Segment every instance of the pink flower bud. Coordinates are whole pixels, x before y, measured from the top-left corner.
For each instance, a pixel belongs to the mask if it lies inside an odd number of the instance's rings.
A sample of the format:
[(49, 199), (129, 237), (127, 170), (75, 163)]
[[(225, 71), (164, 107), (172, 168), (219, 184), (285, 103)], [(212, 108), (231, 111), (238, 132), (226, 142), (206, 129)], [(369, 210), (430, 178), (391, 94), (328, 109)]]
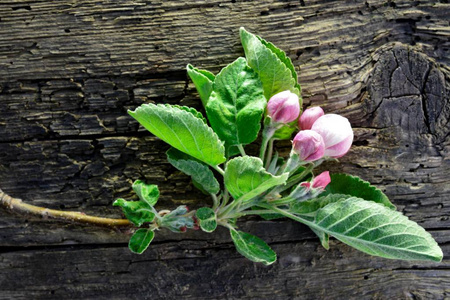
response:
[(274, 95), (270, 99), (267, 106), (268, 114), (272, 119), (273, 122), (278, 123), (289, 123), (294, 121), (298, 118), (300, 111), (299, 99), (297, 95), (287, 90)]
[(325, 147), (323, 139), (321, 135), (311, 130), (304, 130), (299, 132), (298, 132), (293, 141), (293, 149), (299, 156), (302, 161), (314, 161), (319, 159), (323, 157)]
[(315, 121), (311, 129), (312, 130), (320, 134), (323, 138), (325, 146), (325, 151), (324, 155), (335, 158), (341, 157), (347, 153), (351, 146), (353, 139), (353, 132), (350, 123), (347, 118), (334, 114), (328, 114), (321, 117)]
[(312, 183), (312, 187), (316, 189), (320, 188), (321, 189), (325, 189), (325, 188), (331, 181), (330, 174), (329, 176), (329, 171), (324, 171), (326, 172), (323, 172), (314, 178)]
[(309, 130), (317, 119), (324, 115), (324, 110), (320, 107), (312, 107), (307, 109), (301, 114), (301, 115), (299, 119), (299, 128), (303, 130)]

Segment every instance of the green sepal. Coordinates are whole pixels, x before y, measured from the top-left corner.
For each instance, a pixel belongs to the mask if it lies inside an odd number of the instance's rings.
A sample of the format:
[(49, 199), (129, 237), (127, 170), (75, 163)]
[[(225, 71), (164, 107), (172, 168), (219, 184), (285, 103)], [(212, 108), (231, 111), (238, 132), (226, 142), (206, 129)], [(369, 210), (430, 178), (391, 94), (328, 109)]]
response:
[(150, 185), (140, 180), (137, 180), (133, 183), (132, 188), (134, 191), (138, 196), (140, 200), (145, 202), (149, 204), (150, 206), (154, 206), (157, 202), (160, 195), (157, 185)]
[(367, 200), (376, 202), (381, 204), (391, 209), (395, 210), (396, 208), (390, 201), (388, 197), (379, 189), (372, 185), (368, 182), (356, 176), (345, 174), (330, 174), (331, 182), (327, 186), (321, 196), (324, 196), (330, 194), (345, 194), (360, 198)]
[(137, 230), (130, 239), (128, 245), (130, 250), (134, 253), (138, 254), (142, 254), (148, 247), (153, 239), (155, 234), (152, 230), (148, 229), (143, 229), (143, 228)]
[(204, 231), (209, 233), (214, 231), (217, 227), (217, 223), (215, 211), (208, 207), (202, 207), (196, 211), (196, 216), (199, 222), (200, 228)]
[(230, 230), (231, 237), (233, 241), (238, 252), (245, 257), (252, 261), (256, 262), (260, 262), (266, 265), (270, 265), (276, 261), (276, 253), (261, 239), (248, 233), (238, 231), (234, 230)]
[(123, 212), (127, 219), (131, 222), (138, 227), (145, 223), (153, 222), (155, 215), (147, 202), (141, 200), (139, 201), (128, 201), (121, 198), (114, 201), (113, 206), (118, 206), (122, 207)]

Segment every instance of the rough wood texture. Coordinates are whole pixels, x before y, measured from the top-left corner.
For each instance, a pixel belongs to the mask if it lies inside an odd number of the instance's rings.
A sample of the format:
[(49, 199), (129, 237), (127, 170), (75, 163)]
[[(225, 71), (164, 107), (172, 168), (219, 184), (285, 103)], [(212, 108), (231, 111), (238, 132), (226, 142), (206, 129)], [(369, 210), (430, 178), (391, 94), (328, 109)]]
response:
[[(197, 206), (209, 201), (194, 189), (187, 178), (172, 168), (165, 160), (166, 145), (145, 132), (125, 112), (144, 102), (179, 103), (200, 108), (200, 101), (184, 70), (186, 63), (216, 71), (242, 54), (237, 28), (243, 26), (271, 41), (287, 52), (298, 69), (306, 106), (322, 105), (326, 111), (343, 114), (351, 120), (356, 136), (352, 151), (338, 164), (327, 164), (328, 169), (356, 174), (377, 185), (387, 193), (400, 210), (429, 230), (442, 246), (445, 257), (442, 263), (401, 262), (369, 257), (333, 240), (330, 251), (325, 251), (311, 232), (303, 226), (286, 220), (268, 222), (249, 218), (241, 226), (268, 241), (279, 254), (278, 263), (268, 267), (253, 264), (235, 253), (225, 230), (212, 234), (192, 232), (182, 236), (161, 231), (150, 250), (141, 256), (132, 255), (125, 247), (130, 234), (105, 229), (22, 218), (0, 211), (0, 299), (87, 299), (151, 298), (214, 299), (226, 298), (257, 299), (444, 299), (450, 297), (450, 90), (450, 30), (448, 1), (381, 1), (377, 0), (357, 1), (203, 1), (22, 1), (0, 2), (0, 186), (5, 192), (37, 205), (83, 211), (104, 216), (120, 216), (119, 211), (110, 205), (116, 197), (131, 197), (131, 181), (140, 178), (159, 185), (162, 193), (161, 206), (169, 208), (181, 204)], [(278, 149), (287, 152), (286, 143)]]

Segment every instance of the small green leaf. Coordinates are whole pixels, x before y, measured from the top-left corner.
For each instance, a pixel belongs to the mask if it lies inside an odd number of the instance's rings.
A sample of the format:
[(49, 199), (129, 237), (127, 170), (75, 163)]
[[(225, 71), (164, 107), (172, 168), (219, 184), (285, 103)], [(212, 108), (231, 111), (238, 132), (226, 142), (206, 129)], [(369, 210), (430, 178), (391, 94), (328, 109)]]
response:
[(194, 114), (186, 110), (174, 106), (166, 105), (143, 104), (134, 111), (129, 111), (129, 114), (145, 127), (150, 132), (175, 148), (200, 160), (212, 166), (216, 166), (224, 162), (226, 159), (224, 155), (224, 146), (212, 129), (205, 124), (203, 120), (199, 118)]
[(147, 249), (154, 237), (154, 233), (152, 230), (148, 229), (138, 229), (133, 235), (130, 239), (129, 244), (129, 249), (133, 252), (137, 254), (141, 254)]
[(313, 221), (299, 216), (298, 220), (314, 229), (321, 231), (336, 238), (341, 241), (363, 252), (373, 255), (392, 259), (441, 261), (443, 256), (442, 251), (429, 233), (417, 224), (398, 212), (378, 203), (371, 201), (367, 201), (360, 198), (352, 197), (343, 201), (339, 201), (331, 203), (318, 210)]
[(297, 125), (297, 121), (294, 121), (284, 126), (276, 131), (273, 136), (273, 139), (278, 140), (284, 140), (291, 139), (294, 132), (298, 131)]
[(210, 72), (205, 70), (201, 70), (196, 68), (189, 64), (187, 66), (187, 71), (189, 76), (193, 82), (198, 92), (202, 102), (203, 106), (206, 107), (210, 95), (212, 91), (213, 83), (216, 77)]
[(266, 265), (270, 265), (276, 261), (276, 254), (264, 241), (257, 237), (247, 233), (240, 231), (230, 230), (231, 237), (233, 241), (238, 252), (250, 260), (256, 262), (261, 262)]
[(257, 74), (248, 66), (244, 58), (239, 58), (223, 69), (217, 76), (214, 82), (213, 89), (207, 104), (206, 109), (207, 115), (212, 127), (221, 139), (226, 142), (227, 147), (235, 145), (243, 145), (251, 143), (256, 139), (261, 126), (261, 120), (267, 102), (263, 94), (262, 86)]
[(392, 204), (387, 196), (380, 190), (368, 182), (363, 180), (359, 177), (346, 174), (331, 174), (331, 182), (327, 186), (323, 194), (321, 195), (334, 194), (345, 194), (376, 202), (381, 204), (391, 209), (395, 210), (396, 207)]
[(199, 161), (192, 157), (182, 152), (175, 149), (176, 148), (171, 148), (166, 152), (168, 161), (176, 168), (190, 176), (194, 182), (198, 184), (208, 193), (216, 194), (220, 191), (220, 186), (213, 173), (208, 166)]
[(297, 87), (297, 78), (294, 74), (292, 63), (290, 65), (287, 58), (285, 59), (280, 55), (281, 50), (275, 51), (273, 45), (269, 46), (269, 43), (264, 41), (259, 37), (246, 31), (243, 27), (240, 31), (241, 40), (245, 53), (247, 59), (248, 65), (258, 73), (262, 83), (266, 99), (270, 99), (274, 95), (283, 91), (288, 90), (300, 96), (300, 91)]
[(196, 216), (199, 220), (199, 224), (202, 230), (209, 233), (214, 231), (217, 227), (217, 223), (216, 216), (215, 212), (210, 208), (206, 207), (202, 207), (196, 211)]
[(113, 206), (118, 206), (122, 207), (123, 212), (128, 220), (138, 227), (145, 223), (154, 221), (155, 215), (147, 202), (141, 201), (127, 201), (121, 198), (114, 201)]
[(225, 185), (228, 190), (234, 199), (241, 201), (247, 201), (257, 196), (271, 188), (285, 183), (289, 175), (287, 172), (279, 176), (275, 176), (267, 172), (264, 168), (260, 158), (248, 156), (237, 157), (229, 161), (226, 165), (224, 179)]
[(140, 180), (136, 180), (133, 184), (132, 187), (136, 194), (137, 194), (141, 201), (147, 202), (150, 206), (154, 206), (157, 202), (160, 194), (157, 185), (149, 185)]

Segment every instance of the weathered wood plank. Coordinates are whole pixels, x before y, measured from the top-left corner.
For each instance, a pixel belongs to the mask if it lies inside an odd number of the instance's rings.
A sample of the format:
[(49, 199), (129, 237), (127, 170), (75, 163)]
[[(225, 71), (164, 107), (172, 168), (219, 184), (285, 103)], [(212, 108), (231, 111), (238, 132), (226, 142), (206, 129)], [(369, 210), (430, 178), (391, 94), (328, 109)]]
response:
[[(196, 207), (210, 202), (194, 189), (187, 178), (172, 168), (165, 160), (166, 145), (144, 132), (125, 112), (144, 102), (179, 103), (200, 108), (200, 102), (183, 69), (187, 63), (216, 71), (242, 54), (237, 28), (243, 26), (271, 41), (287, 52), (299, 72), (305, 105), (322, 105), (326, 111), (347, 115), (355, 129), (355, 141), (351, 151), (339, 164), (331, 163), (323, 168), (356, 174), (377, 185), (386, 192), (401, 211), (428, 229), (443, 247), (445, 258), (442, 264), (400, 262), (368, 257), (337, 242), (332, 242), (332, 250), (326, 252), (307, 228), (286, 220), (266, 221), (247, 219), (241, 227), (267, 240), (279, 254), (279, 262), (268, 268), (249, 263), (234, 251), (225, 229), (211, 235), (199, 232), (177, 235), (162, 231), (156, 236), (155, 245), (143, 256), (131, 255), (125, 246), (130, 233), (29, 218), (25, 220), (0, 210), (0, 298), (141, 298), (146, 297), (196, 299), (242, 298), (275, 299), (357, 298), (370, 299), (444, 299), (449, 297), (450, 175), (450, 38), (447, 1), (272, 1), (35, 1), (0, 2), (0, 186), (5, 192), (35, 204), (108, 216), (119, 216), (119, 211), (110, 205), (116, 197), (132, 197), (130, 182), (140, 178), (159, 185), (162, 192), (161, 205), (167, 209), (183, 203)], [(289, 150), (288, 141), (277, 148), (284, 154)]]

